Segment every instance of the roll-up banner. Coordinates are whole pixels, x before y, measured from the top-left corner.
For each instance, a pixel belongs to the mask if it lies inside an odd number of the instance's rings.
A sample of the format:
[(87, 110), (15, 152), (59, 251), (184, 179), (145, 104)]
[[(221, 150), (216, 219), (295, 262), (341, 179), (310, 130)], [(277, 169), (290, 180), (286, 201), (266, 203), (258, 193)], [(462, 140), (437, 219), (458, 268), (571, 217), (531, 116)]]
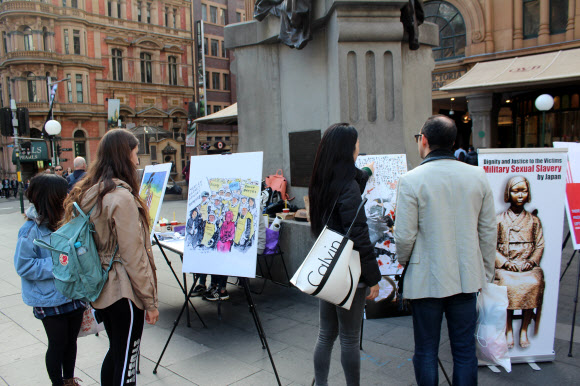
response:
[(554, 345), (559, 285), (567, 161), (566, 149), (539, 148), (535, 149), (480, 149), (478, 156), (479, 165), (485, 170), (494, 195), (498, 236), (495, 265), (496, 270), (494, 283), (508, 287), (508, 314), (506, 326), (506, 335), (512, 363), (535, 361), (550, 361), (555, 359)]
[(566, 204), (566, 211), (569, 223), (570, 233), (571, 233), (574, 249), (580, 249), (580, 143), (566, 142), (554, 142), (553, 145), (556, 148), (568, 148), (568, 160), (566, 182), (566, 193), (567, 197)]

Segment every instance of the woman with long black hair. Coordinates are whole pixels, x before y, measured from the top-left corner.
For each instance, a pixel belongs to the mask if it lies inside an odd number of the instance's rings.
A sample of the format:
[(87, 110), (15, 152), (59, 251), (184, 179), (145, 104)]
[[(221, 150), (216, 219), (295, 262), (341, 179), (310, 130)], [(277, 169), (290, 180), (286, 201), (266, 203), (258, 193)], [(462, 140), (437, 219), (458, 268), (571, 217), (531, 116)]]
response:
[(354, 165), (359, 152), (358, 134), (355, 128), (346, 123), (339, 123), (331, 126), (326, 130), (318, 147), (309, 188), (310, 216), (312, 233), (317, 237), (325, 226), (345, 235), (350, 225), (354, 222), (350, 236), (354, 243), (354, 250), (359, 251), (361, 264), (361, 275), (350, 311), (320, 299), (320, 320), (319, 333), (314, 354), (315, 380), (317, 386), (327, 386), (331, 354), (334, 342), (339, 334), (341, 346), (341, 361), (347, 385), (360, 385), (360, 354), (359, 349), (360, 335), (365, 299), (377, 298), (379, 289), (378, 283), (381, 277), (373, 246), (370, 241), (366, 217), (363, 209), (355, 219), (358, 208), (362, 201), (361, 195), (369, 178), (374, 170), (374, 163), (359, 169)]
[(16, 270), (21, 278), (22, 286), (22, 298), (26, 304), (33, 307), (34, 316), (42, 321), (48, 340), (48, 346), (45, 359), (47, 372), (53, 386), (70, 385), (79, 385), (79, 379), (74, 377), (77, 348), (77, 338), (82, 321), (85, 305), (81, 300), (68, 299), (56, 289), (52, 270), (53, 264), (50, 250), (33, 245), (34, 238), (50, 243), (50, 234), (56, 230), (64, 212), (63, 203), (67, 195), (68, 182), (60, 176), (43, 173), (33, 177), (25, 194), (32, 205), (26, 212), (27, 222), (20, 228), (14, 260)]
[(85, 214), (92, 210), (90, 218), (94, 225), (95, 232), (94, 237), (102, 266), (106, 267), (114, 259), (108, 278), (99, 297), (92, 305), (103, 320), (109, 340), (109, 350), (103, 362), (101, 373), (101, 384), (105, 386), (136, 385), (136, 360), (138, 356), (144, 320), (151, 324), (155, 324), (159, 318), (156, 273), (149, 237), (150, 221), (147, 206), (139, 196), (139, 184), (136, 166), (138, 162), (138, 140), (132, 133), (123, 129), (115, 129), (107, 132), (99, 142), (96, 159), (89, 168), (85, 177), (76, 184), (65, 202), (65, 222), (69, 221), (75, 213), (73, 204), (78, 202)]

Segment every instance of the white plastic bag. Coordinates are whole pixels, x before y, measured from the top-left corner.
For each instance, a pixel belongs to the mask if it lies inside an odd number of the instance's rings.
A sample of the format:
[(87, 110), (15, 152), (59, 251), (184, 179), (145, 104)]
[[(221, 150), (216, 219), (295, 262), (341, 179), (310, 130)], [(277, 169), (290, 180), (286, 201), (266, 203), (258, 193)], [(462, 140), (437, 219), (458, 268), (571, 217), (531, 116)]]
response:
[(97, 323), (94, 314), (94, 310), (92, 306), (88, 305), (84, 312), (83, 316), (83, 320), (79, 332), (78, 337), (83, 337), (96, 334), (104, 330), (104, 323)]
[(509, 355), (506, 337), (506, 322), (508, 302), (507, 291), (507, 287), (489, 283), (482, 290), (477, 299), (478, 320), (476, 327), (476, 350), (478, 359), (480, 364), (489, 365), (498, 365), (503, 367), (508, 373), (511, 372), (511, 363)]

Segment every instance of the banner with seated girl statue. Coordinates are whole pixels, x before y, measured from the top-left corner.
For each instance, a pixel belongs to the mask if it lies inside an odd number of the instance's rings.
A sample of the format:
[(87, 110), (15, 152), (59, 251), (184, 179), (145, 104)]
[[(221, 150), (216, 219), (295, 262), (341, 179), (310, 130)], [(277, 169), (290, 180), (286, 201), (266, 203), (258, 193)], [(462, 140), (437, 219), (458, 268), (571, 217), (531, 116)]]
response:
[(512, 363), (534, 361), (549, 361), (555, 358), (554, 348), (561, 254), (561, 243), (563, 232), (567, 157), (566, 150), (549, 148), (523, 149), (481, 149), (478, 156), (479, 164), (485, 171), (494, 194), (498, 237), (495, 264), (496, 271), (494, 283), (507, 287), (508, 299), (506, 337)]

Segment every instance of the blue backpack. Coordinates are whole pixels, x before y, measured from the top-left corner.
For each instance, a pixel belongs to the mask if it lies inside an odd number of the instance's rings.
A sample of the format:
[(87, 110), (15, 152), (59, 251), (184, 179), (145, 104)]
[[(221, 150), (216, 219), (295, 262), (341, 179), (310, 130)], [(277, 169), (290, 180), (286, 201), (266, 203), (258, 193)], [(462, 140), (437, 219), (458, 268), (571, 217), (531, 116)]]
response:
[(94, 226), (90, 221), (90, 215), (94, 208), (94, 206), (86, 215), (75, 201), (74, 206), (79, 214), (50, 235), (50, 244), (38, 239), (33, 240), (35, 245), (50, 250), (53, 264), (53, 274), (55, 278), (55, 286), (58, 291), (68, 298), (94, 302), (99, 296), (108, 278), (108, 274), (114, 261), (121, 262), (113, 259), (118, 251), (118, 243), (115, 249), (107, 270), (102, 268), (101, 261), (93, 238)]

